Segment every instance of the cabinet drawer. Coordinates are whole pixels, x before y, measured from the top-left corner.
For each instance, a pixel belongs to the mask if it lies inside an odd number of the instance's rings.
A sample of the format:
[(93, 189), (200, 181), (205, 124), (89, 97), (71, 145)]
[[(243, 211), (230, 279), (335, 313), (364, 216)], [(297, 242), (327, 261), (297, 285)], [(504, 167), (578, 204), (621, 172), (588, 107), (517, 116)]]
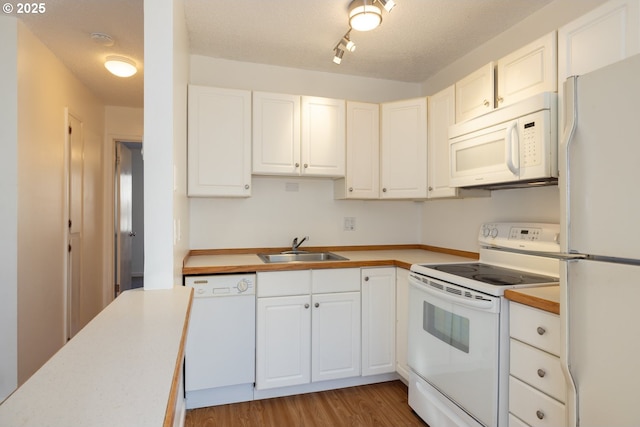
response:
[(566, 425), (565, 414), (565, 406), (561, 403), (517, 379), (511, 376), (509, 377), (509, 411), (514, 415), (528, 424), (533, 427), (544, 426), (554, 427)]
[(510, 374), (556, 399), (562, 402), (565, 402), (565, 382), (559, 358), (550, 354), (513, 339), (510, 340)]
[(514, 414), (509, 413), (508, 418), (508, 426), (511, 427), (530, 427), (529, 425), (525, 423), (521, 420), (513, 415)]
[(300, 270), (296, 271), (268, 272), (257, 272), (257, 297), (289, 296), (292, 295), (305, 295), (310, 293), (311, 285), (311, 275), (310, 270)]
[(360, 292), (360, 268), (349, 268), (347, 269), (329, 269), (313, 270), (311, 271), (312, 279), (312, 293), (316, 294), (321, 293), (354, 292)]
[(558, 356), (560, 355), (560, 319), (558, 315), (527, 306), (522, 304), (510, 302), (510, 336), (538, 348)]

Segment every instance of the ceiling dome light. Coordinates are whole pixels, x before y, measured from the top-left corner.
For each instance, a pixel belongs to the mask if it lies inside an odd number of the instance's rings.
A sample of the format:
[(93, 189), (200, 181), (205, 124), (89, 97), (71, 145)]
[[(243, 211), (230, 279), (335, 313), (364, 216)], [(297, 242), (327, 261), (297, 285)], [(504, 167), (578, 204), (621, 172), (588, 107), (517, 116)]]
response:
[(349, 22), (352, 29), (359, 31), (369, 31), (374, 29), (379, 26), (382, 20), (382, 15), (381, 10), (378, 6), (374, 4), (374, 0), (353, 0), (349, 8)]
[(117, 56), (108, 56), (104, 64), (105, 68), (110, 72), (115, 75), (119, 77), (128, 77), (132, 76), (136, 74), (137, 70), (135, 62), (125, 57)]

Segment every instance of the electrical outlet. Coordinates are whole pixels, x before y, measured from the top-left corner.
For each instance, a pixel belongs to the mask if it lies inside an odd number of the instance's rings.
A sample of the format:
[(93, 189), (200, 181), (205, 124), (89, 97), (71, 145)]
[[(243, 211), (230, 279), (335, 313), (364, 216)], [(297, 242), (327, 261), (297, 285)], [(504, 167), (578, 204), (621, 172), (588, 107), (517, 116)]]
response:
[(344, 231), (355, 231), (356, 227), (356, 218), (354, 217), (344, 217)]

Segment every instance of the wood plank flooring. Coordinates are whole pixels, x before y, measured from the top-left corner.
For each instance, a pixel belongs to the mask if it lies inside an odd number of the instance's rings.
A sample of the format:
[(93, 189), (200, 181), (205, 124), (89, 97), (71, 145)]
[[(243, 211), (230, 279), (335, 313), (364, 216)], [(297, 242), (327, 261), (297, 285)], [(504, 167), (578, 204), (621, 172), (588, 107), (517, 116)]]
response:
[(429, 427), (409, 407), (407, 401), (407, 388), (400, 380), (383, 383), (277, 398), (188, 410), (186, 416), (186, 427), (324, 427), (365, 427), (384, 426)]

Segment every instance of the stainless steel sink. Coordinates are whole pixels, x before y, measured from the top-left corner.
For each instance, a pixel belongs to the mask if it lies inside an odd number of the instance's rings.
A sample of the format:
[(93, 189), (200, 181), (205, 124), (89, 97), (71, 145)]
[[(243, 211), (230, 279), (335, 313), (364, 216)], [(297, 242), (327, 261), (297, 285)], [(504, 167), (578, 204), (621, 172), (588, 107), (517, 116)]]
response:
[(265, 263), (280, 263), (303, 262), (317, 262), (328, 261), (349, 260), (346, 258), (330, 252), (317, 252), (289, 251), (291, 252), (286, 252), (274, 254), (257, 254)]

